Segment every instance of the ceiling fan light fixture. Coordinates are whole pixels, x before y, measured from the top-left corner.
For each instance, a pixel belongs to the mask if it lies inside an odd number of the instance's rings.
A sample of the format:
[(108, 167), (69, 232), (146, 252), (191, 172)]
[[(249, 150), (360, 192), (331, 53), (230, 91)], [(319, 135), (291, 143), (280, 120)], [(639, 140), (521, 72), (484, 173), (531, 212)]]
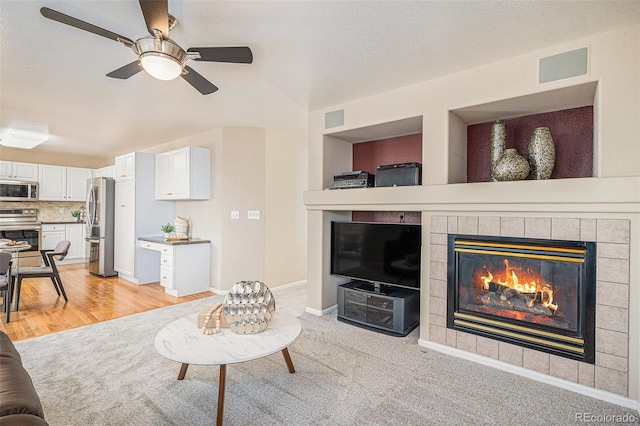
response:
[(156, 52), (150, 52), (140, 55), (140, 61), (143, 68), (153, 77), (160, 80), (171, 80), (176, 78), (181, 75), (183, 67), (181, 63), (173, 57)]
[(153, 37), (146, 37), (135, 41), (135, 50), (139, 55), (139, 59), (144, 69), (152, 76), (157, 79), (164, 80), (171, 80), (176, 78), (182, 74), (185, 62), (189, 59), (186, 52), (181, 47), (169, 40), (159, 40)]
[(46, 133), (28, 130), (14, 129), (9, 129), (6, 133), (0, 140), (0, 145), (14, 148), (31, 149), (39, 145), (49, 139), (49, 135)]

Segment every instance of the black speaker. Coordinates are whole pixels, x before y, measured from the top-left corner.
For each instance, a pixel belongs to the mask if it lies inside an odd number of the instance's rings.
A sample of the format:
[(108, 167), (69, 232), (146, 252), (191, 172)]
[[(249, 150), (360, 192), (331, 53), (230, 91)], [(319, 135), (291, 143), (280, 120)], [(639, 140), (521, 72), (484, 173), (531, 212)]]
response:
[(376, 187), (409, 186), (421, 184), (421, 164), (416, 162), (412, 162), (408, 163), (404, 163), (378, 166), (376, 171), (375, 184)]

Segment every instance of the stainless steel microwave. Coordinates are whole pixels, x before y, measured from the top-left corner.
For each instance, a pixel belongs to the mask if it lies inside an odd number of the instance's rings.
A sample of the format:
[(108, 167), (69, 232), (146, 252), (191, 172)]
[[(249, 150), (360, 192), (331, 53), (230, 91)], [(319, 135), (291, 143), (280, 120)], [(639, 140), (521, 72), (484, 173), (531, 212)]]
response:
[(0, 201), (34, 201), (38, 200), (38, 182), (13, 181), (11, 180), (0, 180)]

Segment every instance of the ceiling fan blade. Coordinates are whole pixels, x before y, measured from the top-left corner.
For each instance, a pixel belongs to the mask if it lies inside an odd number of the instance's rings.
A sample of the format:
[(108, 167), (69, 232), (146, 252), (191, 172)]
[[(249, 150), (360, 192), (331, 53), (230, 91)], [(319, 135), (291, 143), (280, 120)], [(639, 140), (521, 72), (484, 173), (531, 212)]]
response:
[(168, 2), (167, 0), (139, 0), (139, 2), (148, 30), (151, 35), (155, 36), (154, 28), (158, 30), (162, 33), (162, 39), (169, 39), (169, 25)]
[(47, 18), (73, 27), (99, 35), (124, 44), (129, 48), (134, 42), (128, 38), (118, 34), (78, 19), (43, 6), (40, 11), (43, 16)]
[(127, 79), (131, 77), (139, 72), (143, 70), (142, 66), (139, 60), (137, 60), (111, 72), (105, 75), (108, 77), (120, 79)]
[(184, 80), (185, 80), (203, 95), (207, 95), (213, 93), (219, 89), (217, 87), (206, 79), (201, 75), (188, 66), (184, 66), (187, 73), (181, 75)]
[(198, 52), (201, 57), (194, 60), (201, 61), (223, 62), (238, 63), (242, 63), (251, 64), (253, 60), (252, 52), (250, 48), (245, 46), (246, 47), (193, 47), (188, 49), (187, 52), (192, 53)]

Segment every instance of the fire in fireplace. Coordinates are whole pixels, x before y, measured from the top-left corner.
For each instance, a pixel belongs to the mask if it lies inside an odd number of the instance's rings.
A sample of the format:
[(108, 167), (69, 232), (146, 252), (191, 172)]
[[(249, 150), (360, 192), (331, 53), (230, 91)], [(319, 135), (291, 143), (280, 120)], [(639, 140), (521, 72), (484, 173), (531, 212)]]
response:
[(448, 235), (448, 327), (459, 330), (590, 363), (595, 363), (595, 242), (585, 242), (457, 235)]

